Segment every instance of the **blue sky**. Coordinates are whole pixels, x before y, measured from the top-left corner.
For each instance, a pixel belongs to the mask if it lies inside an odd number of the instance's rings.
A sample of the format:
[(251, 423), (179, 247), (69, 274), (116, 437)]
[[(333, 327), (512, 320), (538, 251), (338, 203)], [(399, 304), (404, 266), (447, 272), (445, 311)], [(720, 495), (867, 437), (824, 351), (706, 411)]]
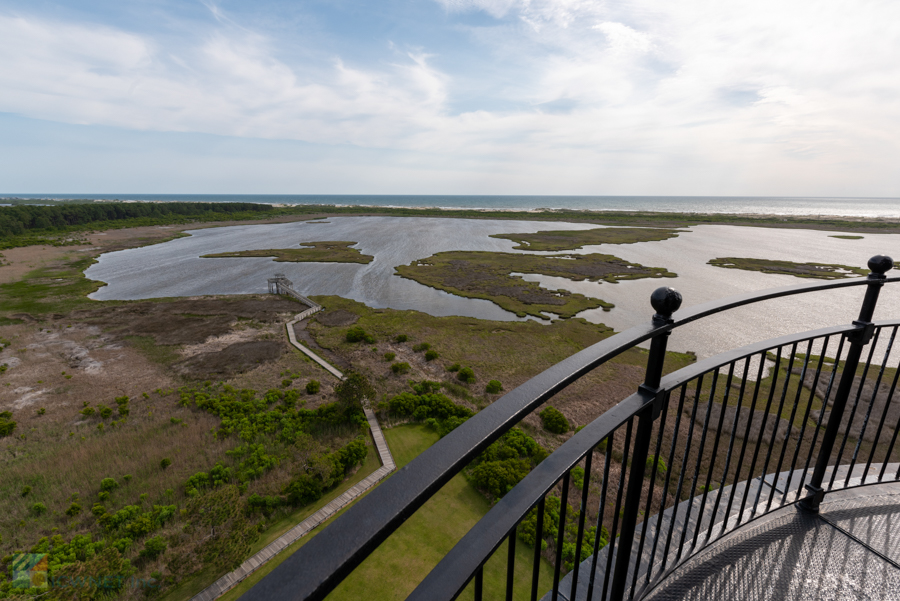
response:
[(716, 2), (709, 0), (531, 0), (235, 1), (105, 0), (70, 2), (0, 0), (0, 193), (267, 193), (900, 196), (900, 3), (895, 1), (767, 0)]

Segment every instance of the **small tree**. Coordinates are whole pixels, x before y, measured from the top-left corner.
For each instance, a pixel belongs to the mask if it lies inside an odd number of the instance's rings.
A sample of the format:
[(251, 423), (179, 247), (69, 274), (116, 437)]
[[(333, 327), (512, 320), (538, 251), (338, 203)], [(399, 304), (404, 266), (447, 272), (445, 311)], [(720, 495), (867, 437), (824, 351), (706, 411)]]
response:
[(344, 378), (339, 384), (335, 386), (334, 391), (339, 403), (346, 409), (367, 406), (369, 401), (373, 400), (376, 396), (376, 392), (366, 377), (359, 372), (351, 371), (346, 374)]
[(307, 394), (311, 395), (319, 393), (320, 388), (320, 382), (316, 380), (310, 380), (306, 385), (306, 390)]
[(100, 487), (102, 491), (109, 491), (114, 489), (119, 486), (118, 482), (112, 478), (107, 477), (102, 480)]

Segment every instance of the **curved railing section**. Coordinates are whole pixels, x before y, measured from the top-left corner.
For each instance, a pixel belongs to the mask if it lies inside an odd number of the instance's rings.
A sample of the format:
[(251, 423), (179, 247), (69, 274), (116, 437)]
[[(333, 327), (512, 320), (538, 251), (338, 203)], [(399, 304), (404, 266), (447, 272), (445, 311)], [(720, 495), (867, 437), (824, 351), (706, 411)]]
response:
[[(420, 584), (409, 599), (454, 599), (469, 585), (476, 600), (481, 600), (485, 570), (505, 570), (506, 600), (521, 597), (513, 588), (515, 548), (526, 516), (534, 544), (531, 587), (524, 596), (536, 600), (540, 590), (550, 590), (549, 598), (601, 600), (641, 596), (685, 559), (726, 532), (784, 503), (800, 501), (814, 512), (826, 491), (856, 482), (859, 460), (866, 458), (862, 482), (868, 483), (873, 469), (884, 479), (898, 431), (891, 401), (900, 370), (885, 368), (899, 323), (871, 323), (880, 288), (900, 278), (884, 276), (894, 263), (881, 255), (870, 260), (868, 278), (801, 285), (742, 295), (694, 307), (673, 320), (682, 298), (672, 288), (659, 288), (650, 300), (657, 313), (650, 322), (599, 342), (546, 370), (478, 413), (391, 477), (283, 563), (245, 595), (244, 599), (321, 599), (455, 474), (530, 412), (588, 372), (635, 345), (651, 340), (646, 377), (638, 391), (592, 422), (541, 463), (482, 519)], [(675, 328), (718, 312), (768, 299), (853, 286), (867, 286), (860, 317), (854, 324), (768, 341), (703, 361), (661, 378), (668, 334)], [(865, 401), (877, 372), (871, 399), (880, 398), (886, 374), (892, 382), (886, 402)], [(542, 563), (552, 565), (553, 582), (539, 581)], [(889, 346), (878, 368), (875, 348)], [(852, 459), (849, 466), (831, 470), (845, 455)], [(839, 436), (849, 398), (849, 424)], [(504, 545), (506, 560), (490, 559)], [(859, 373), (860, 358), (865, 347), (871, 349)], [(583, 469), (583, 479), (572, 478), (574, 468)]]

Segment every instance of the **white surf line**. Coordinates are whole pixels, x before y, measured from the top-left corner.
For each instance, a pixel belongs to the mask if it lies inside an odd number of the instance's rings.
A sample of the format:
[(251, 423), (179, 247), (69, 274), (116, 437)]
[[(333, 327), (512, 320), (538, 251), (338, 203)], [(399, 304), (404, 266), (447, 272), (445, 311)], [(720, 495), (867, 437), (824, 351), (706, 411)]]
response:
[[(271, 543), (246, 560), (235, 570), (221, 577), (208, 587), (193, 597), (190, 601), (214, 601), (233, 588), (279, 553), (320, 525), (378, 483), (396, 469), (396, 465), (391, 454), (375, 415), (370, 409), (364, 408), (365, 413), (382, 466), (377, 470), (340, 495), (309, 517), (286, 532)], [(299, 314), (287, 324), (288, 337), (292, 344), (340, 379), (343, 379), (343, 374), (305, 347), (297, 342), (292, 325), (322, 309), (318, 305)]]

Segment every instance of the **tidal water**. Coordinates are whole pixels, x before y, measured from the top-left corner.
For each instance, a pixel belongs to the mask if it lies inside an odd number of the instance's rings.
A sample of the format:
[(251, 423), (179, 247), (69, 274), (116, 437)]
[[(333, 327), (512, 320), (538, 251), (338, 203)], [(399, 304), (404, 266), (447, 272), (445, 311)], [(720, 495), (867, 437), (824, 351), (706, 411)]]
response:
[(643, 211), (701, 213), (764, 214), (801, 216), (806, 215), (829, 215), (849, 217), (888, 218), (900, 218), (900, 198), (763, 197), (705, 196), (526, 196), (480, 195), (455, 196), (447, 195), (224, 195), (202, 194), (124, 194), (46, 194), (0, 195), (0, 199), (12, 197), (49, 200), (79, 199), (155, 201), (218, 202), (249, 202), (273, 204), (449, 208), (460, 209), (527, 210), (542, 208), (580, 210)]
[[(394, 267), (446, 250), (477, 250), (514, 252), (512, 241), (490, 238), (489, 234), (598, 227), (593, 225), (526, 221), (375, 217), (337, 217), (324, 222), (250, 225), (196, 230), (189, 237), (147, 247), (105, 254), (85, 272), (89, 278), (108, 283), (91, 296), (99, 300), (266, 292), (266, 278), (283, 271), (302, 295), (341, 295), (377, 308), (413, 309), (439, 316), (458, 315), (497, 320), (520, 319), (486, 300), (461, 298), (394, 275)], [(868, 258), (876, 254), (900, 255), (900, 235), (868, 234), (861, 241), (830, 238), (831, 232), (727, 226), (694, 226), (671, 240), (624, 245), (590, 246), (575, 252), (603, 252), (645, 265), (665, 267), (678, 274), (678, 278), (634, 280), (617, 283), (574, 282), (564, 278), (529, 275), (524, 277), (552, 289), (564, 288), (615, 303), (613, 311), (589, 310), (579, 316), (623, 330), (648, 320), (653, 312), (649, 304), (650, 293), (661, 285), (676, 287), (684, 296), (684, 307), (749, 291), (809, 282), (795, 277), (713, 267), (706, 263), (712, 258), (732, 256), (865, 266)], [(694, 351), (701, 358), (749, 343), (789, 333), (851, 322), (857, 315), (864, 288), (858, 287), (760, 303), (714, 316), (676, 330), (668, 344), (671, 350)], [(298, 247), (302, 241), (353, 240), (362, 253), (375, 256), (371, 264), (278, 263), (268, 258), (199, 258), (203, 254), (254, 249)], [(900, 284), (884, 287), (876, 319), (900, 317)]]

